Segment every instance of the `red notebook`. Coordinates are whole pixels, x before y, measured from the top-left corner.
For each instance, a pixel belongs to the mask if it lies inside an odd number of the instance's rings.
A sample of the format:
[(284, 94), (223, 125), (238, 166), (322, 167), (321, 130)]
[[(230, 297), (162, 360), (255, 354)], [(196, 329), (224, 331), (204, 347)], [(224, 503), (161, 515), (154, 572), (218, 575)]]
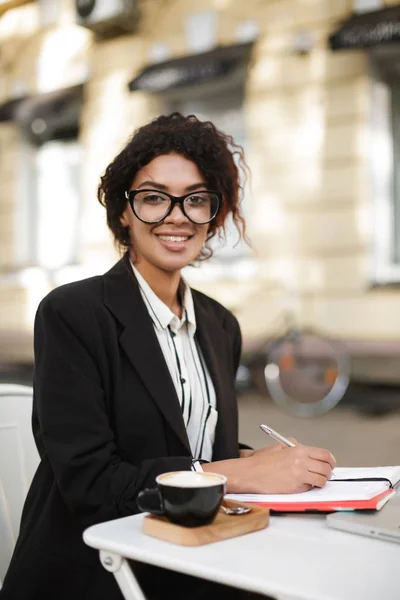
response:
[(360, 500), (336, 501), (306, 502), (264, 502), (251, 502), (258, 505), (266, 507), (275, 512), (332, 512), (339, 511), (362, 510), (380, 510), (389, 499), (395, 494), (395, 490), (391, 489), (387, 490), (370, 499)]

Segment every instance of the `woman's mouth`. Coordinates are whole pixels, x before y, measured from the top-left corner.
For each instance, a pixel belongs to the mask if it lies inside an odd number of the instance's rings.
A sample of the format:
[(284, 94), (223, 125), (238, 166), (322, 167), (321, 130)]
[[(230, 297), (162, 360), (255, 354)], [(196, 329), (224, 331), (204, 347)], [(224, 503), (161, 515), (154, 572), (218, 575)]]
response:
[(158, 239), (163, 247), (171, 251), (181, 251), (187, 248), (188, 244), (190, 240), (193, 236), (189, 235), (163, 235), (157, 234)]
[(189, 236), (183, 236), (163, 235), (159, 235), (159, 238), (164, 241), (169, 242), (184, 242), (188, 240), (189, 238)]

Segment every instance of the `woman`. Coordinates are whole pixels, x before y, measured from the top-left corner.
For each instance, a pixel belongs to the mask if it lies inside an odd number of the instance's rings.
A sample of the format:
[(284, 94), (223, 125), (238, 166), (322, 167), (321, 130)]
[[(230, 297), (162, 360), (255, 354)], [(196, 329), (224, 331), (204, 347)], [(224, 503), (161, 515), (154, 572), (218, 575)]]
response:
[[(107, 221), (118, 245), (128, 250), (123, 257), (107, 274), (70, 284), (52, 291), (39, 305), (35, 325), (35, 367), (33, 429), (41, 460), (26, 500), (18, 542), (0, 596), (1, 600), (121, 598), (114, 578), (101, 567), (96, 553), (82, 542), (82, 532), (88, 525), (137, 513), (136, 496), (141, 489), (154, 485), (155, 476), (166, 471), (198, 469), (220, 472), (228, 477), (228, 492), (296, 492), (324, 485), (335, 463), (328, 450), (301, 446), (286, 449), (278, 445), (255, 451), (239, 448), (237, 408), (234, 383), (241, 350), (241, 333), (235, 317), (216, 301), (189, 288), (180, 275), (182, 268), (209, 255), (208, 241), (222, 230), (229, 215), (242, 234), (245, 225), (239, 211), (240, 177), (232, 154), (242, 151), (210, 123), (176, 114), (159, 118), (138, 130), (102, 176), (98, 195), (107, 212)], [(133, 567), (149, 599), (162, 597), (166, 587), (177, 598), (200, 598), (211, 592), (212, 584), (160, 570), (137, 564)], [(217, 597), (236, 598), (234, 590), (218, 588)]]

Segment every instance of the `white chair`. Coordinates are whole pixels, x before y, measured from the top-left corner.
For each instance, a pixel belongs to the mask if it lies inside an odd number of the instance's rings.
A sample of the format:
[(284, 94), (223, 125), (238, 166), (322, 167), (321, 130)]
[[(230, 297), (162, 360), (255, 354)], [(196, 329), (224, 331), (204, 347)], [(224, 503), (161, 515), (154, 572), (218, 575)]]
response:
[(31, 428), (32, 401), (33, 391), (31, 387), (11, 384), (0, 384), (0, 541), (0, 588), (10, 561), (19, 529), (21, 513), (27, 492), (31, 481), (39, 462), (39, 456), (34, 441)]

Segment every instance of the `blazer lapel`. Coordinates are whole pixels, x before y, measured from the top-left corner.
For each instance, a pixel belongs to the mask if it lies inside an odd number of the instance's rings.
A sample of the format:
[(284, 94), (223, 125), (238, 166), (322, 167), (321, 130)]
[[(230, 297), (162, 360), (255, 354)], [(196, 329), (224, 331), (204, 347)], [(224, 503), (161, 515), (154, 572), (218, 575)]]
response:
[(105, 304), (124, 327), (120, 337), (120, 343), (127, 355), (164, 417), (186, 448), (191, 455), (190, 447), (177, 394), (161, 349), (151, 320), (141, 295), (137, 281), (130, 266), (128, 254), (104, 275), (105, 289)]
[(213, 314), (199, 301), (195, 291), (193, 291), (193, 295), (196, 317), (196, 335), (213, 383), (217, 400), (218, 419), (213, 454), (214, 461), (238, 456), (238, 425), (236, 395), (234, 384), (234, 375), (230, 376), (233, 371), (231, 363), (232, 359), (232, 352), (227, 334)]

